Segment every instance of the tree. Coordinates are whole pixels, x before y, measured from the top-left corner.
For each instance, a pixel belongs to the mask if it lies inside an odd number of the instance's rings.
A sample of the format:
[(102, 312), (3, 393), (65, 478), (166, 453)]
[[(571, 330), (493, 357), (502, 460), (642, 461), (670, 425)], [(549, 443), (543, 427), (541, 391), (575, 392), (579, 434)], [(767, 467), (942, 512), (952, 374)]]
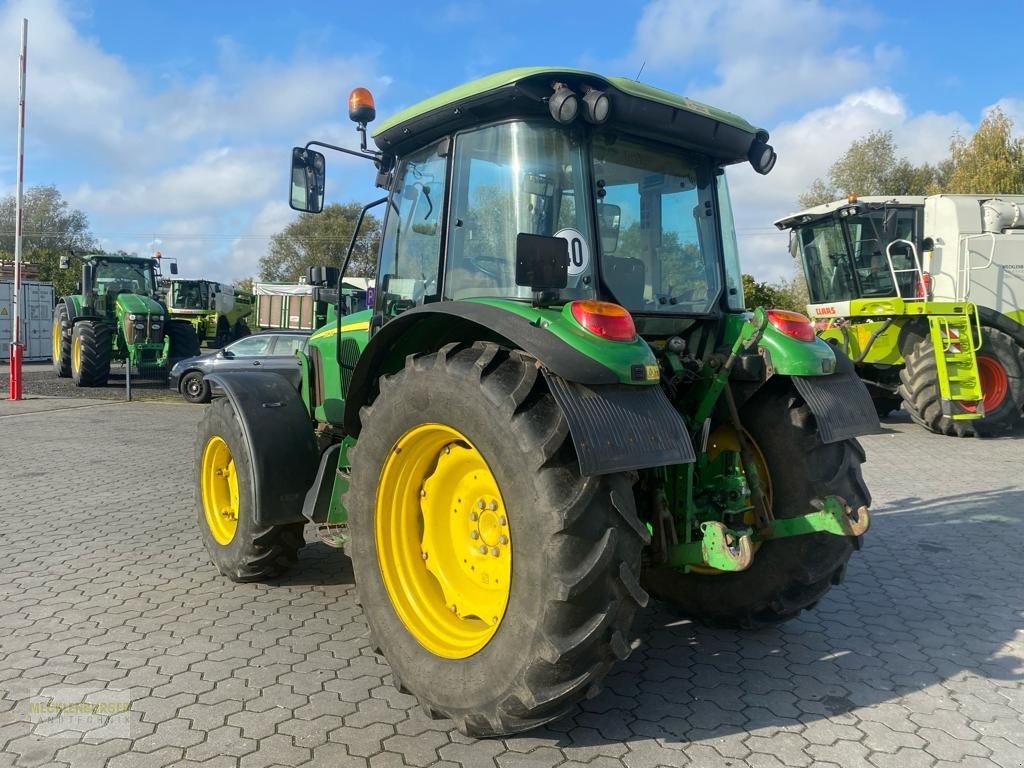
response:
[(827, 183), (819, 178), (813, 181), (805, 194), (798, 197), (798, 204), (805, 208), (840, 199), (851, 193), (859, 195), (923, 195), (938, 192), (948, 180), (952, 168), (948, 162), (933, 166), (927, 163), (916, 166), (904, 158), (899, 158), (891, 131), (873, 131), (863, 138), (853, 141), (845, 153), (829, 167)]
[[(306, 274), (310, 266), (341, 266), (362, 208), (358, 203), (339, 204), (335, 203), (326, 206), (320, 214), (301, 213), (298, 218), (272, 237), (267, 253), (259, 260), (261, 280), (281, 282), (294, 282)], [(363, 221), (347, 273), (348, 276), (373, 276), (381, 233), (379, 221), (368, 213)]]
[(803, 313), (808, 303), (807, 291), (803, 276), (798, 274), (788, 281), (783, 281), (772, 283), (765, 281), (758, 281), (751, 275), (744, 273), (742, 277), (745, 302), (746, 306), (751, 309), (758, 307), (786, 309)]
[[(53, 282), (56, 295), (63, 296), (73, 292), (80, 275), (81, 259), (72, 256), (69, 270), (60, 270), (59, 265), (60, 257), (93, 250), (97, 243), (90, 232), (86, 214), (69, 206), (55, 185), (29, 187), (25, 192), (23, 204), (23, 260), (38, 265), (41, 280)], [(11, 195), (0, 200), (0, 258), (12, 260), (14, 253), (16, 206), (15, 197)]]
[(255, 279), (251, 276), (250, 276), (234, 280), (234, 289), (242, 292), (252, 294), (254, 289), (254, 285)]
[(969, 141), (958, 134), (953, 137), (951, 144), (952, 171), (946, 191), (953, 193), (980, 194), (989, 193), (1024, 194), (1024, 137), (1014, 138), (1012, 133), (1013, 123), (1000, 109), (996, 108), (988, 113)]

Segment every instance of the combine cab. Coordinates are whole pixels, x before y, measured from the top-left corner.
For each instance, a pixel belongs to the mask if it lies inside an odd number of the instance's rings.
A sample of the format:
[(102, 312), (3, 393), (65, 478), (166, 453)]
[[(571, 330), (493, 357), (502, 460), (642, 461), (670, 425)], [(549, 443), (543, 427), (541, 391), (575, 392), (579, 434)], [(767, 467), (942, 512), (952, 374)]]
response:
[[(52, 333), (52, 358), (55, 373), (61, 377), (71, 377), (77, 387), (106, 386), (112, 361), (128, 364), (140, 375), (165, 375), (172, 360), (199, 354), (198, 340), (190, 322), (171, 319), (157, 289), (159, 263), (156, 259), (97, 254), (83, 256), (81, 292), (60, 298), (54, 310)], [(67, 268), (66, 259), (60, 266)]]
[[(425, 711), (476, 737), (512, 733), (552, 720), (597, 691), (606, 672), (634, 648), (633, 618), (652, 592), (698, 620), (748, 629), (784, 622), (818, 602), (841, 577), (868, 524), (869, 495), (859, 470), (864, 455), (855, 437), (879, 429), (870, 398), (848, 359), (816, 336), (806, 316), (745, 305), (724, 168), (742, 161), (767, 174), (776, 161), (766, 133), (734, 115), (629, 80), (570, 70), (527, 68), (500, 73), (431, 98), (385, 121), (374, 134), (375, 148), (353, 152), (373, 164), (386, 196), (366, 207), (384, 206), (384, 225), (371, 308), (343, 316), (341, 295), (299, 359), (304, 374), (299, 393), (272, 374), (211, 375), (224, 394), (205, 413), (196, 444), (197, 520), (211, 560), (226, 577), (240, 581), (276, 578), (295, 561), (307, 521), (328, 544), (348, 547), (369, 629), (401, 689), (416, 695)], [(324, 205), (325, 159), (312, 142), (292, 151), (292, 207), (315, 214)], [(362, 132), (375, 113), (369, 92), (357, 88), (350, 100), (350, 115)], [(326, 282), (342, 284), (350, 256)]]
[(208, 347), (219, 348), (235, 340), (251, 334), (247, 319), (253, 312), (253, 298), (251, 294), (234, 289), (233, 286), (207, 280), (172, 278), (164, 282), (167, 308), (171, 319), (187, 321), (192, 324), (201, 343), (205, 342)]
[(934, 432), (962, 436), (999, 434), (1018, 426), (1024, 414), (1024, 255), (1024, 196), (938, 195), (929, 197), (851, 197), (810, 209), (775, 222), (779, 228), (791, 230), (791, 250), (804, 269), (810, 296), (809, 311), (822, 337), (851, 357), (870, 390), (880, 416), (904, 404), (914, 420)]

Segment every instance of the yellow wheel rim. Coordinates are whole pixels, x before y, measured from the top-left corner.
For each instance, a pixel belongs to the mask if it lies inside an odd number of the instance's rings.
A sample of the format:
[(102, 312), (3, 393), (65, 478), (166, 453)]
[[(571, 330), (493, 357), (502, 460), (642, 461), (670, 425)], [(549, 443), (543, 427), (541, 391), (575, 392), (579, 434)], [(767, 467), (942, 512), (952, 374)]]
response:
[(496, 480), (483, 456), (463, 434), (447, 425), (424, 424), (407, 431), (392, 447), (381, 471), (376, 498), (375, 541), (383, 583), (399, 618), (417, 641), (434, 655), (455, 659), (465, 658), (483, 649), (499, 627), (509, 600), (512, 562), (511, 536), (507, 511)]
[(81, 359), (82, 355), (81, 340), (79, 336), (75, 335), (72, 339), (71, 360), (72, 370), (76, 372), (81, 369)]
[(226, 545), (231, 542), (236, 532), (239, 518), (239, 493), (236, 466), (227, 443), (220, 436), (214, 435), (209, 438), (204, 446), (201, 463), (200, 489), (206, 523), (214, 539), (218, 544)]
[[(736, 431), (731, 425), (721, 424), (709, 436), (707, 449), (708, 459), (712, 461), (724, 452), (731, 452), (736, 454), (739, 461), (740, 446)], [(748, 432), (744, 431), (747, 442), (753, 454), (754, 462), (764, 487), (770, 506), (773, 502), (773, 493), (772, 482), (765, 458), (759, 447)], [(717, 575), (725, 572), (703, 565), (690, 567), (691, 572), (707, 575)], [(745, 524), (753, 526), (755, 522), (754, 512), (750, 510), (744, 514), (743, 520)], [(760, 542), (755, 542), (753, 546), (755, 554), (760, 545)]]
[(55, 321), (53, 324), (52, 333), (52, 358), (54, 363), (60, 363), (60, 357), (61, 327), (59, 321)]

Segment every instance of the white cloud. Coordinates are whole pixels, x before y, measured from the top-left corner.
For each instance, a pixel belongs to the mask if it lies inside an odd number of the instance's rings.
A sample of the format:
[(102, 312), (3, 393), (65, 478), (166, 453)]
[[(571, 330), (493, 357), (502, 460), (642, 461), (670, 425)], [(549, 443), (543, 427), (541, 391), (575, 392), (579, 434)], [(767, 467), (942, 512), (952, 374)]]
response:
[(889, 89), (873, 88), (851, 94), (831, 105), (812, 110), (795, 120), (779, 124), (772, 130), (772, 142), (779, 154), (778, 164), (768, 177), (757, 176), (747, 165), (733, 167), (729, 172), (744, 269), (760, 278), (775, 279), (792, 275), (792, 263), (787, 250), (787, 234), (775, 231), (771, 222), (797, 209), (796, 198), (805, 191), (815, 178), (826, 176), (829, 166), (844, 153), (852, 141), (876, 130), (891, 130), (900, 155), (915, 163), (937, 162), (948, 156), (949, 141), (955, 130), (968, 135), (974, 128), (960, 114), (910, 113), (902, 96)]
[(872, 26), (871, 14), (858, 5), (854, 12), (813, 0), (708, 0), (699, 3), (686, 0), (654, 0), (646, 6), (634, 32), (633, 50), (627, 58), (631, 67), (646, 62), (645, 70), (689, 74), (686, 93), (698, 99), (761, 118), (771, 116), (780, 106), (807, 104), (843, 93), (869, 82), (900, 56), (898, 50), (884, 45), (837, 47), (841, 34)]

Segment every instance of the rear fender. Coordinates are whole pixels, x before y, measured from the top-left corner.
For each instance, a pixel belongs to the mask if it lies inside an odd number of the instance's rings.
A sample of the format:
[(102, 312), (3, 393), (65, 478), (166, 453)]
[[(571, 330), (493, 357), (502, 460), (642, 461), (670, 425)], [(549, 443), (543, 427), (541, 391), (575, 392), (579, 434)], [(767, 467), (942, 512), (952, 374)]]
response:
[(319, 455), (308, 413), (299, 394), (284, 377), (268, 372), (245, 372), (241, 373), (216, 373), (206, 376), (207, 380), (221, 389), (229, 400), (239, 420), (252, 461), (256, 524), (262, 525), (277, 525), (304, 522), (303, 507), (307, 492), (313, 483), (319, 463)]
[(881, 427), (875, 406), (866, 387), (857, 374), (853, 363), (841, 350), (835, 350), (835, 373), (827, 376), (794, 376), (790, 377), (795, 388), (815, 417), (822, 441), (827, 444), (837, 442), (859, 436), (880, 433)]

